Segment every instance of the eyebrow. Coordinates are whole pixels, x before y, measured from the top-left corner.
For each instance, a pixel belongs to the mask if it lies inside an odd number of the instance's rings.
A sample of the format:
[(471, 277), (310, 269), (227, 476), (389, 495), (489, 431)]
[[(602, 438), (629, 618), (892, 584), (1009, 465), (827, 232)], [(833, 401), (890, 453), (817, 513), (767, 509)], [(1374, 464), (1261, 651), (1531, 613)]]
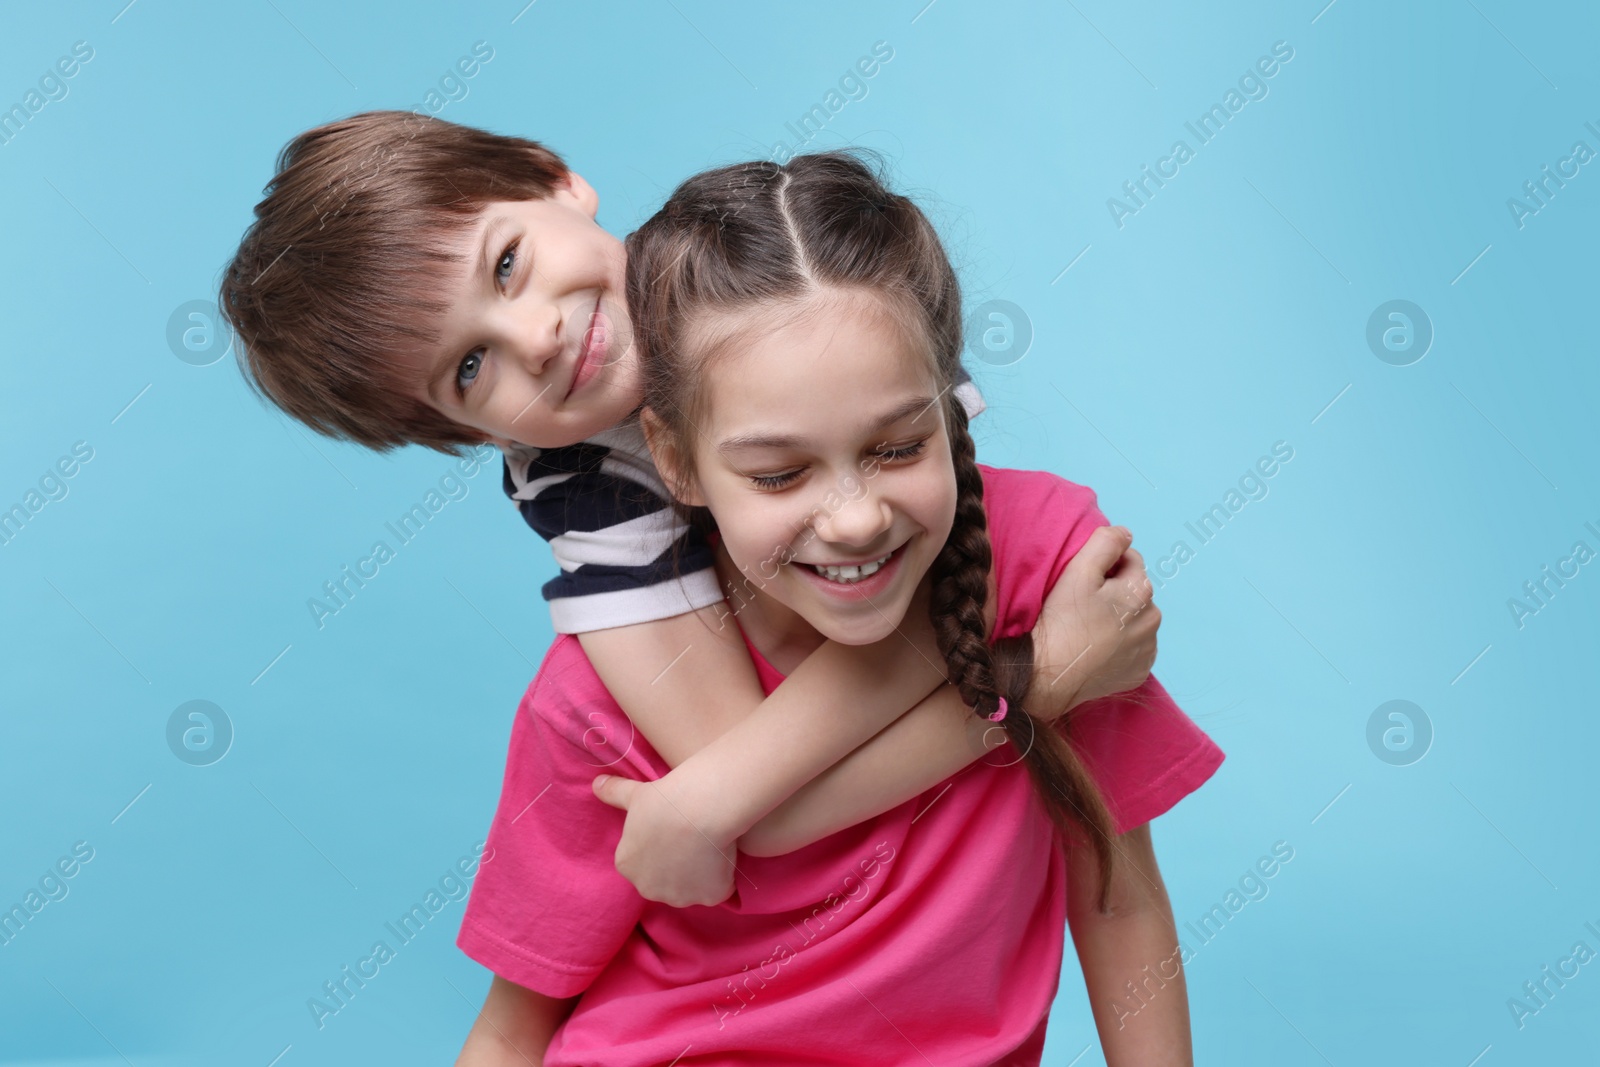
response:
[(510, 220), (500, 215), (487, 221), (481, 246), (479, 247), (474, 273), (474, 281), (480, 285), (492, 281), (490, 264), (498, 226)]
[[(473, 289), (492, 283), (490, 263), (498, 227), (509, 221), (505, 216), (496, 216), (487, 222), (480, 245), (474, 258), (473, 275)], [(449, 355), (445, 349), (441, 349), (438, 365), (427, 378), (426, 390), (437, 405), (440, 396), (435, 390), (441, 390), (454, 401), (455, 395), (449, 383), (450, 374), (459, 364), (464, 355)]]
[[(805, 443), (805, 438), (794, 435), (751, 433), (730, 437), (717, 445), (717, 450), (724, 453), (753, 448), (782, 449), (802, 447)], [(886, 413), (872, 424), (871, 430), (876, 431), (900, 422), (913, 415), (919, 415), (937, 402), (937, 398), (918, 396), (907, 400)]]

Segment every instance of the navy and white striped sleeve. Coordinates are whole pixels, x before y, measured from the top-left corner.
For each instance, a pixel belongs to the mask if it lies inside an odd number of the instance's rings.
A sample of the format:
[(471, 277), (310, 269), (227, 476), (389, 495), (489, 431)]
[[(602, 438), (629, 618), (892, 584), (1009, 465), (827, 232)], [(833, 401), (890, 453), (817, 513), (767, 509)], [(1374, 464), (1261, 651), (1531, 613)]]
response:
[[(581, 633), (673, 617), (719, 602), (724, 598), (715, 575), (711, 545), (678, 514), (653, 464), (637, 422), (633, 420), (574, 445), (551, 449), (518, 448), (504, 452), (503, 487), (531, 528), (548, 541), (562, 573), (542, 586), (542, 596), (549, 602), (553, 626), (557, 633)], [(984, 400), (963, 368), (954, 387), (970, 418), (985, 410)]]
[(503, 486), (531, 528), (549, 542), (562, 573), (541, 588), (557, 633), (581, 633), (668, 618), (719, 602), (724, 598), (715, 576), (711, 546), (677, 514), (650, 459), (637, 424), (624, 424), (579, 444), (548, 450), (520, 449), (506, 453)]

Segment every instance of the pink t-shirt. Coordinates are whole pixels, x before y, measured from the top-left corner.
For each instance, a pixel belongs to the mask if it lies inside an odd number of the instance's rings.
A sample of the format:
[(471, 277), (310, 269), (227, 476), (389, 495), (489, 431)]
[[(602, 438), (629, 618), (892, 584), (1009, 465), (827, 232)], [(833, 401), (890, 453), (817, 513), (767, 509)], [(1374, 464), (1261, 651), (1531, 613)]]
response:
[[(1064, 952), (1065, 856), (1024, 765), (1003, 747), (900, 807), (784, 856), (739, 858), (733, 897), (718, 906), (676, 909), (643, 900), (613, 866), (625, 814), (595, 799), (590, 782), (600, 772), (656, 780), (669, 769), (609, 696), (573, 637), (560, 636), (518, 708), (500, 802), (457, 940), (464, 952), (509, 981), (557, 998), (584, 994), (549, 1046), (546, 1064), (699, 1067), (775, 1062), (823, 1065), (1037, 1065)], [(1151, 676), (1140, 689), (1148, 704), (1108, 696), (1075, 709), (1067, 734), (1106, 796), (1120, 833), (1146, 823), (1204, 783), (1224, 756)], [(1092, 490), (1047, 473), (982, 468), (998, 593), (996, 635), (1016, 636), (1032, 628), (1049, 588), (1095, 527), (1107, 524)], [(763, 687), (770, 693), (783, 678), (752, 649)]]

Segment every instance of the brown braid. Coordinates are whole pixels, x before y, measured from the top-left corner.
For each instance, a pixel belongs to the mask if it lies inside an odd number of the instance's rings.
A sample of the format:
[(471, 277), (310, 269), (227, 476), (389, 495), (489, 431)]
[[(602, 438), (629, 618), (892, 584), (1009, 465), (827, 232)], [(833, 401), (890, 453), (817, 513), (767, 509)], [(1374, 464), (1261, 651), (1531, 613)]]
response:
[(768, 162), (738, 164), (702, 173), (683, 182), (659, 212), (627, 239), (628, 302), (644, 380), (644, 413), (661, 428), (665, 445), (691, 474), (702, 366), (716, 357), (692, 336), (691, 327), (704, 312), (795, 306), (824, 293), (856, 290), (873, 293), (893, 312), (908, 312), (924, 336), (938, 388), (943, 390), (958, 498), (952, 533), (931, 569), (931, 614), (952, 682), (978, 714), (992, 714), (1003, 695), (1010, 709), (1002, 725), (1019, 752), (1055, 826), (1071, 841), (1074, 825), (1086, 831), (1100, 865), (1099, 902), (1104, 910), (1111, 880), (1113, 822), (1094, 781), (1061, 732), (1033, 718), (1024, 707), (1034, 668), (1031, 636), (987, 644), (984, 611), (992, 557), (983, 502), (983, 485), (964, 409), (953, 392), (963, 346), (960, 286), (932, 223), (910, 199), (892, 192), (871, 169), (849, 152), (798, 156), (781, 166)]
[(958, 493), (954, 524), (945, 546), (933, 564), (930, 610), (951, 683), (957, 686), (964, 702), (985, 717), (995, 711), (1003, 695), (1009, 708), (1001, 724), (1022, 756), (1054, 824), (1067, 842), (1072, 840), (1074, 823), (1087, 832), (1099, 866), (1098, 907), (1106, 909), (1112, 876), (1114, 823), (1098, 789), (1077, 754), (1054, 728), (1030, 715), (1023, 706), (1034, 675), (1032, 634), (986, 644), (984, 611), (992, 555), (983, 500), (983, 485), (963, 404), (951, 393), (947, 393), (946, 416)]

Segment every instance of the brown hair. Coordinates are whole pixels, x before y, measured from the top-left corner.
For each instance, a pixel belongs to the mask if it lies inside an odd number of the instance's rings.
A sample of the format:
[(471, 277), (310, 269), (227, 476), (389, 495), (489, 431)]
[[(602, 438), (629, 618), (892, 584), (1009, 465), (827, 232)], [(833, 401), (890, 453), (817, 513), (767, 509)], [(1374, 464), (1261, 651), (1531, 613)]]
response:
[(954, 526), (933, 566), (930, 611), (951, 682), (978, 715), (995, 711), (1002, 696), (1010, 707), (1002, 725), (1025, 761), (1053, 822), (1067, 836), (1075, 824), (1087, 830), (1100, 867), (1099, 901), (1104, 908), (1111, 881), (1113, 821), (1091, 776), (1060, 732), (1028, 714), (1023, 705), (1033, 676), (1031, 634), (987, 644), (984, 610), (992, 558), (979, 469), (964, 407), (953, 393), (963, 343), (959, 284), (933, 225), (911, 200), (890, 191), (874, 171), (853, 154), (834, 152), (797, 156), (786, 164), (755, 162), (714, 169), (684, 181), (660, 210), (627, 240), (627, 293), (644, 379), (645, 402), (678, 457), (690, 464), (704, 358), (686, 358), (695, 318), (708, 310), (727, 313), (776, 304), (778, 313), (795, 310), (808, 297), (851, 290), (875, 293), (922, 331), (942, 393), (958, 493)]
[(452, 454), (486, 436), (456, 423), (408, 392), (422, 377), (402, 357), (407, 348), (439, 341), (425, 322), (447, 310), (443, 302), (428, 297), (443, 273), (464, 261), (456, 246), (478, 212), (491, 201), (544, 198), (566, 179), (569, 170), (559, 157), (535, 141), (499, 135), (406, 111), (369, 111), (307, 130), (283, 147), (273, 176), (220, 286), (219, 307), (237, 334), (241, 369), (253, 389), (296, 419), (324, 434), (383, 451), (412, 442)]

